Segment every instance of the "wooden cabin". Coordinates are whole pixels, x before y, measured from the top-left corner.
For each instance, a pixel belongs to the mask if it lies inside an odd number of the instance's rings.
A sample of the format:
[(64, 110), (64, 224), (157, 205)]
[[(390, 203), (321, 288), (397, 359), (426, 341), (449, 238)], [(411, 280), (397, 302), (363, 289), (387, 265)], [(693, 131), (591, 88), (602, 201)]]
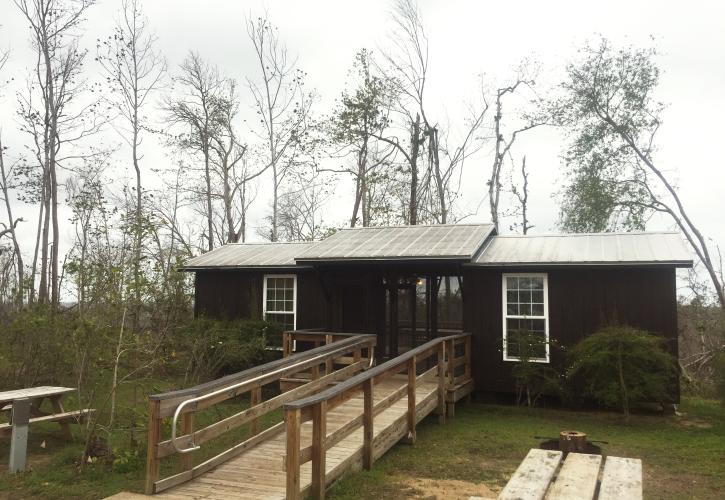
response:
[(663, 335), (672, 354), (677, 355), (677, 330), (676, 267), (692, 267), (692, 258), (679, 233), (663, 232), (543, 235), (498, 235), (491, 224), (459, 224), (449, 225), (346, 228), (319, 242), (228, 244), (188, 261), (183, 269), (195, 273), (195, 315), (207, 317), (265, 319), (281, 323), (287, 329), (325, 328), (329, 331), (370, 333), (378, 335), (378, 359), (392, 357), (437, 336), (464, 330), (473, 334), (472, 366), (477, 391), (512, 392), (514, 387), (509, 371), (518, 358), (506, 337), (511, 331), (525, 329), (545, 339), (537, 361), (558, 364), (563, 358), (562, 350), (549, 347), (551, 341), (565, 348), (608, 324), (626, 324)]

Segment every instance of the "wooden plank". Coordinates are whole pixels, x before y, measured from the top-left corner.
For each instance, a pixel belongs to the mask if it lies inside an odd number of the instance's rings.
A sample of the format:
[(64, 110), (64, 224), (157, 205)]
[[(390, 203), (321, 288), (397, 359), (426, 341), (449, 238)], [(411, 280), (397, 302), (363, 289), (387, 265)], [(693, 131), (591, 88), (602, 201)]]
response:
[(544, 498), (550, 483), (562, 459), (562, 452), (549, 450), (531, 449), (499, 496), (499, 500), (540, 500)]
[(298, 500), (301, 498), (300, 485), (300, 463), (299, 459), (300, 441), (301, 409), (290, 409), (285, 411), (286, 447), (286, 496), (287, 500)]
[(407, 418), (408, 430), (407, 439), (410, 444), (415, 443), (416, 435), (416, 392), (417, 372), (416, 359), (414, 356), (408, 363), (407, 403)]
[(157, 457), (157, 449), (161, 434), (161, 420), (159, 416), (160, 406), (160, 401), (156, 400), (149, 400), (149, 409), (147, 437), (147, 459), (146, 470), (145, 491), (148, 496), (155, 493), (154, 485), (159, 476), (159, 460)]
[(569, 453), (566, 458), (561, 468), (555, 481), (551, 486), (545, 498), (548, 500), (592, 500), (595, 494), (602, 457), (597, 455), (574, 453)]
[[(319, 379), (290, 390), (231, 416), (196, 431), (193, 436), (187, 435), (177, 436), (177, 441), (180, 446), (188, 446), (193, 442), (200, 445), (226, 432), (258, 418), (282, 406), (286, 403), (309, 395), (335, 381), (342, 380), (362, 370), (365, 362), (361, 362), (355, 365), (348, 366)], [(158, 450), (158, 457), (161, 458), (176, 453), (170, 440), (166, 440), (159, 443)]]
[(326, 471), (326, 448), (325, 444), (326, 436), (326, 423), (327, 419), (326, 402), (322, 401), (313, 407), (313, 424), (312, 447), (312, 478), (311, 480), (312, 486), (311, 490), (313, 498), (324, 499), (325, 495), (326, 483), (325, 479)]
[(617, 499), (638, 500), (642, 500), (642, 464), (640, 459), (607, 456), (605, 463), (600, 488), (599, 499), (604, 500), (613, 500)]
[[(182, 432), (187, 435), (191, 434), (193, 433), (193, 429), (194, 413), (185, 413), (182, 418)], [(181, 471), (187, 471), (193, 469), (193, 458), (192, 453), (181, 454), (180, 463)]]
[(4, 405), (6, 403), (10, 403), (14, 400), (23, 398), (34, 399), (56, 396), (65, 394), (76, 391), (72, 388), (51, 386), (40, 386), (38, 387), (34, 387), (0, 392), (0, 405)]
[[(261, 387), (250, 390), (250, 407), (255, 407), (262, 402), (262, 396)], [(258, 435), (259, 429), (259, 417), (253, 417), (250, 422), (250, 436)]]
[(439, 423), (445, 423), (446, 419), (446, 407), (445, 396), (447, 384), (446, 375), (446, 358), (445, 360), (446, 347), (445, 342), (440, 342), (438, 345), (438, 402), (438, 407), (437, 411), (439, 419)]
[(363, 467), (367, 470), (371, 469), (374, 461), (373, 452), (374, 426), (373, 401), (373, 378), (363, 381), (363, 396), (364, 400), (363, 419)]
[(155, 492), (159, 492), (190, 480), (197, 477), (215, 467), (271, 438), (275, 435), (280, 433), (284, 430), (285, 422), (279, 422), (279, 423), (261, 432), (255, 436), (245, 441), (234, 446), (196, 466), (192, 470), (183, 472), (163, 479), (155, 482), (154, 487)]

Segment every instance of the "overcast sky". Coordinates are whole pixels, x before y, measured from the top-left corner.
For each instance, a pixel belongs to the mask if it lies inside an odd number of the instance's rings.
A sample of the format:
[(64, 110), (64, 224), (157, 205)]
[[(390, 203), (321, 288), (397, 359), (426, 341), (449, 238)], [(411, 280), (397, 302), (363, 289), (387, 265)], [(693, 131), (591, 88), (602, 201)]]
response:
[[(430, 85), (428, 98), (440, 123), (450, 123), (454, 134), (462, 119), (465, 104), (477, 98), (480, 74), (492, 86), (509, 80), (513, 67), (523, 58), (536, 58), (543, 66), (540, 88), (553, 87), (560, 77), (564, 64), (587, 39), (595, 40), (600, 33), (617, 44), (651, 45), (653, 40), (659, 50), (662, 73), (659, 98), (668, 104), (658, 141), (657, 162), (677, 180), (685, 204), (704, 233), (725, 246), (725, 162), (721, 153), (725, 107), (725, 2), (649, 2), (633, 0), (598, 2), (421, 0), (420, 5), (430, 44)], [(266, 10), (271, 21), (279, 27), (281, 37), (308, 75), (308, 86), (316, 88), (321, 97), (318, 113), (325, 113), (342, 90), (356, 52), (364, 47), (378, 51), (385, 48), (390, 28), (391, 0), (369, 0), (364, 2), (328, 1), (148, 0), (142, 4), (173, 74), (190, 48), (220, 67), (222, 73), (243, 83), (246, 76), (254, 77), (257, 71), (244, 25), (245, 16), (259, 16)], [(526, 154), (531, 174), (530, 219), (539, 233), (556, 231), (557, 205), (555, 195), (561, 183), (561, 153), (566, 143), (557, 131), (539, 129), (515, 146), (516, 156)], [(20, 145), (14, 113), (15, 95), (31, 69), (27, 27), (11, 0), (0, 0), (0, 47), (11, 49), (11, 59), (3, 75), (15, 79), (0, 98), (0, 122), (7, 145), (18, 152)], [(470, 213), (484, 202), (470, 221), (488, 221), (485, 180), (492, 157), (489, 146), (465, 165), (465, 187), (460, 212)], [(95, 40), (108, 34), (121, 1), (103, 0), (89, 10), (83, 44), (94, 52)], [(329, 224), (342, 224), (348, 218), (352, 187), (342, 181), (325, 219)], [(144, 145), (146, 166), (169, 167), (169, 156), (158, 140), (151, 136)], [(268, 208), (263, 184), (253, 211), (253, 226)], [(122, 156), (116, 160), (117, 178), (130, 173)], [(672, 229), (668, 220), (653, 221), (648, 229)], [(37, 215), (16, 202), (15, 207), (32, 222)], [(23, 237), (31, 238), (34, 223), (23, 224)], [(93, 65), (88, 67), (89, 80), (100, 79)], [(119, 141), (110, 130), (102, 140), (110, 143)], [(72, 237), (68, 223), (63, 230), (66, 241)]]

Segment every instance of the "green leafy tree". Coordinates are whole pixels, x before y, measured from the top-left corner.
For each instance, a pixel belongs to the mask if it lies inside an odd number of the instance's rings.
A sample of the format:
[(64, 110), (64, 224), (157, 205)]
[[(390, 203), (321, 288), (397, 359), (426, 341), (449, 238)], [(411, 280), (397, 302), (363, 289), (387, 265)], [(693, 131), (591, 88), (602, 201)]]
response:
[(567, 77), (561, 86), (564, 94), (555, 104), (553, 112), (557, 122), (566, 129), (573, 139), (566, 156), (570, 184), (564, 189), (562, 225), (571, 230), (589, 230), (593, 228), (642, 228), (650, 215), (659, 213), (671, 218), (688, 241), (707, 271), (720, 305), (725, 308), (725, 290), (716, 260), (711, 258), (706, 239), (690, 217), (678, 193), (677, 187), (662, 169), (656, 157), (656, 136), (663, 122), (662, 114), (665, 107), (655, 96), (660, 75), (655, 49), (627, 47), (615, 50), (605, 38), (597, 45), (586, 45), (580, 52), (580, 58), (567, 66)]
[(671, 398), (669, 391), (676, 376), (675, 358), (664, 349), (664, 339), (651, 333), (628, 326), (615, 326), (605, 328), (579, 342), (570, 352), (570, 364), (566, 375), (569, 386), (576, 391), (578, 396), (591, 397), (607, 407), (619, 407), (628, 421), (632, 403), (649, 401), (664, 402)]

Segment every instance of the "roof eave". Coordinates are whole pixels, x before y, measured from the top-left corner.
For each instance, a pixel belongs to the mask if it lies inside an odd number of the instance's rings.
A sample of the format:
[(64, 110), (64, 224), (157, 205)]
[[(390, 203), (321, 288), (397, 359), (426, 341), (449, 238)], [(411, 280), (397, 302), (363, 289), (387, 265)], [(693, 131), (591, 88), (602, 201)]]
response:
[(615, 262), (611, 261), (601, 262), (502, 262), (487, 262), (481, 263), (477, 262), (467, 263), (463, 265), (466, 267), (562, 267), (664, 267), (687, 268), (693, 267), (693, 260), (675, 260), (673, 261), (627, 261)]

